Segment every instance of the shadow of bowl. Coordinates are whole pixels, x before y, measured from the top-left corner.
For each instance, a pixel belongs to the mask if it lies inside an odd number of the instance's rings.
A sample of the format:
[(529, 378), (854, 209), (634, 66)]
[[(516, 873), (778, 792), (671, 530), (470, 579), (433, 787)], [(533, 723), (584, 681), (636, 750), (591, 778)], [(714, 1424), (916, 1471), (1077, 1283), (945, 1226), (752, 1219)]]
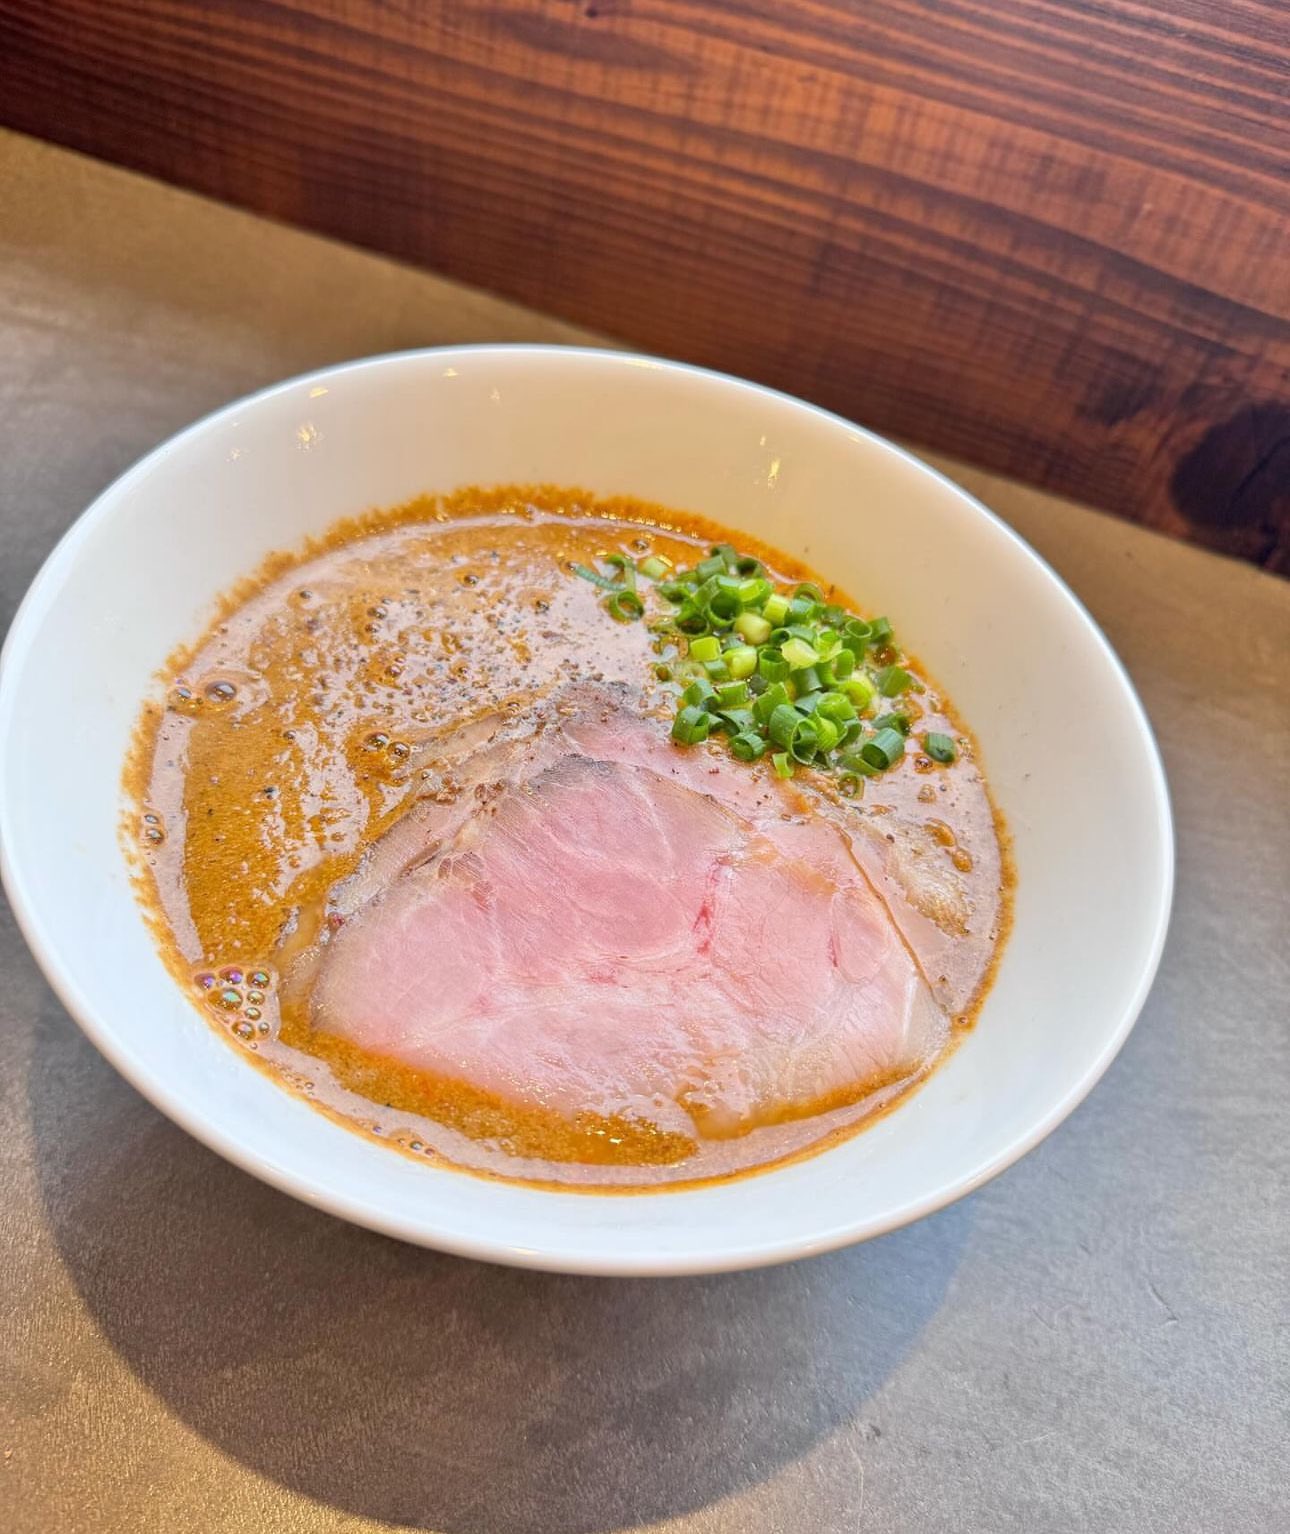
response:
[(971, 1216), (968, 1203), (866, 1245), (789, 1267), (703, 1278), (604, 1280), (519, 1272), (438, 1255), (353, 1228), (254, 1181), (182, 1134), (117, 1078), (49, 997), (42, 1009), (29, 1076), (30, 1108), (48, 1222), (67, 1267), (98, 1324), (138, 1377), (195, 1431), (251, 1469), (324, 1504), (391, 1523), (452, 1533), (529, 1534), (536, 1528), (587, 1534), (678, 1515), (765, 1480), (856, 1415), (934, 1315), (956, 1266)]

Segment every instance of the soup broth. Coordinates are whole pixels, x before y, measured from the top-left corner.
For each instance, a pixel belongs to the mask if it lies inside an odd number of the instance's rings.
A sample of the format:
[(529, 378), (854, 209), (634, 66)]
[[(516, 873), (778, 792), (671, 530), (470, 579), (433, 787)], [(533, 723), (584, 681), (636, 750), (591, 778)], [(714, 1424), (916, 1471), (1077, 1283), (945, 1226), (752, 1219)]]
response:
[[(924, 1078), (976, 1015), (1007, 925), (1009, 877), (1004, 837), (970, 737), (932, 680), (890, 640), (867, 660), (905, 691), (858, 708), (857, 740), (909, 736), (888, 769), (826, 770), (774, 745), (751, 712), (770, 684), (756, 671), (751, 694), (720, 657), (706, 667), (738, 702), (723, 725), (714, 696), (692, 744), (675, 738), (683, 688), (709, 688), (693, 640), (670, 621), (666, 581), (627, 571), (690, 571), (730, 544), (777, 594), (814, 581), (825, 606), (859, 612), (845, 595), (786, 556), (694, 517), (641, 502), (542, 488), (463, 491), (347, 522), (300, 554), (275, 556), (226, 600), (206, 636), (167, 665), (162, 696), (144, 710), (126, 778), (140, 886), (168, 961), (194, 1003), (237, 1049), (327, 1113), (414, 1156), (481, 1174), (590, 1190), (660, 1188), (760, 1169), (850, 1134)], [(886, 995), (907, 1009), (900, 1036), (882, 1034)], [(732, 757), (734, 736), (765, 746), (753, 761)], [(811, 1013), (790, 1041), (783, 1020), (798, 1004)], [(721, 972), (720, 1003), (705, 993), (712, 966)]]

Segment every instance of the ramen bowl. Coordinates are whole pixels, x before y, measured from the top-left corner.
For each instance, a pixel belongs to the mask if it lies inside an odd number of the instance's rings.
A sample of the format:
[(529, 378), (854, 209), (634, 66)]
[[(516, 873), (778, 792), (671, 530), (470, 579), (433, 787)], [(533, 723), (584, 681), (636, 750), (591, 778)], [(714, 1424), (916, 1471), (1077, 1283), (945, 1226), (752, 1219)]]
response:
[[(969, 1193), (1034, 1147), (1083, 1099), (1117, 1053), (1143, 1004), (1160, 956), (1172, 897), (1173, 848), (1166, 783), (1148, 723), (1121, 664), (1078, 600), (1021, 539), (971, 497), (897, 446), (823, 410), (744, 381), (646, 357), (553, 347), (467, 347), (374, 357), (291, 380), (216, 412), (157, 449), (98, 497), (51, 554), (15, 618), (0, 664), (0, 833), (5, 887), (34, 955), (69, 1012), (117, 1069), (178, 1125), (246, 1171), (330, 1213), (405, 1240), (495, 1262), (600, 1274), (668, 1274), (748, 1267), (817, 1253), (894, 1229)], [(167, 969), (136, 895), (121, 833), (123, 764), (141, 705), (169, 654), (207, 627), (220, 596), (276, 549), (293, 549), (347, 515), (462, 485), (559, 483), (686, 508), (800, 557), (890, 620), (953, 700), (978, 740), (982, 764), (1011, 834), (1016, 870), (1014, 927), (975, 1027), (922, 1087), (863, 1131), (814, 1155), (735, 1181), (625, 1196), (525, 1186), (419, 1162), (343, 1127), (256, 1069), (211, 1027)], [(1072, 720), (1095, 725), (1096, 751), (1081, 748)]]

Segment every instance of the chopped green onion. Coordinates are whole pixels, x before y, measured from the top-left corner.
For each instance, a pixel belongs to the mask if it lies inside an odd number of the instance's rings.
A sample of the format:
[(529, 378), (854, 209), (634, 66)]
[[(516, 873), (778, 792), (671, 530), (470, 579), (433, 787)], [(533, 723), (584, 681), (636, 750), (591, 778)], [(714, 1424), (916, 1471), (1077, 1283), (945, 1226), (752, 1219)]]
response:
[(953, 762), (956, 757), (956, 749), (952, 738), (940, 732), (928, 732), (923, 738), (924, 749), (927, 755), (935, 761), (945, 764)]
[(576, 563), (571, 566), (573, 573), (588, 581), (604, 590), (612, 591), (618, 589), (618, 582), (587, 566)]
[(815, 720), (800, 717), (794, 734), (790, 751), (795, 760), (805, 765), (813, 761), (820, 747), (818, 730)]
[(769, 685), (764, 693), (758, 697), (754, 706), (754, 712), (760, 725), (766, 726), (771, 716), (776, 709), (791, 702), (786, 688), (780, 681)]
[(740, 680), (752, 676), (757, 668), (758, 660), (757, 650), (751, 646), (736, 646), (725, 652), (725, 660), (733, 679)]
[(612, 553), (604, 556), (604, 562), (611, 567), (620, 570), (623, 584), (630, 590), (635, 591), (636, 585), (636, 566), (634, 561), (627, 555), (620, 553)]
[(860, 751), (861, 757), (872, 765), (885, 769), (890, 767), (903, 756), (905, 747), (905, 737), (898, 731), (885, 728), (861, 746)]
[(786, 641), (782, 648), (783, 659), (787, 662), (792, 670), (798, 670), (815, 665), (820, 658), (818, 653), (810, 644), (799, 638), (794, 637)]
[(840, 725), (856, 719), (856, 710), (854, 704), (845, 694), (838, 692), (828, 692), (822, 696), (816, 706), (816, 712)]
[[(595, 566), (574, 564), (568, 568), (605, 592), (603, 604), (613, 618), (626, 622), (645, 616), (645, 605), (636, 588), (637, 576), (651, 581), (676, 612), (651, 618), (649, 628), (654, 636), (672, 635), (674, 645), (656, 637), (653, 671), (658, 680), (683, 684), (671, 735), (679, 744), (694, 744), (722, 731), (736, 760), (752, 762), (771, 752), (777, 776), (792, 777), (795, 763), (821, 766), (835, 774), (839, 792), (851, 796), (863, 790), (863, 779), (892, 767), (903, 757), (911, 725), (910, 716), (894, 707), (867, 727), (860, 719), (878, 696), (893, 700), (908, 690), (925, 691), (915, 676), (898, 662), (890, 621), (883, 617), (867, 621), (851, 616), (810, 581), (797, 584), (790, 594), (776, 591), (761, 562), (722, 542), (690, 568), (677, 570), (665, 555), (650, 553), (638, 560), (618, 551), (599, 556)], [(930, 732), (921, 738), (927, 755), (940, 762), (953, 762), (957, 751), (951, 736)], [(871, 675), (860, 667), (870, 646), (878, 652), (879, 669)], [(688, 642), (677, 657), (682, 633)]]
[(706, 710), (693, 706), (687, 706), (678, 713), (673, 723), (671, 737), (675, 742), (685, 745), (697, 744), (707, 739), (711, 725), (711, 719)]
[(838, 743), (840, 736), (840, 731), (838, 726), (833, 720), (822, 714), (816, 709), (813, 722), (817, 747), (819, 751), (826, 753), (832, 750)]
[(739, 583), (735, 578), (727, 576), (716, 577), (716, 589), (709, 600), (709, 611), (721, 617), (732, 620), (737, 617), (742, 608), (739, 592)]
[(912, 675), (900, 665), (890, 665), (877, 672), (875, 678), (878, 689), (884, 697), (894, 697), (907, 690), (913, 680)]
[(741, 579), (738, 589), (738, 594), (741, 604), (745, 607), (759, 607), (772, 592), (772, 587), (769, 581), (760, 577)]
[(612, 617), (619, 621), (628, 622), (642, 617), (644, 613), (644, 604), (634, 590), (624, 589), (615, 592), (607, 597), (604, 605)]
[(871, 680), (865, 674), (856, 674), (838, 682), (838, 688), (847, 695), (859, 710), (863, 710), (874, 698), (876, 690)]
[(783, 683), (789, 678), (791, 668), (780, 652), (772, 648), (765, 648), (759, 653), (758, 664), (759, 674), (769, 683)]
[(746, 730), (734, 736), (730, 742), (730, 753), (738, 760), (748, 762), (758, 760), (767, 751), (767, 743), (764, 737), (752, 730)]
[(707, 626), (715, 630), (731, 628), (739, 610), (738, 600), (733, 590), (723, 589), (722, 582), (730, 579), (725, 577), (713, 577), (702, 584), (695, 592), (693, 598), (694, 609), (704, 617)]
[(862, 777), (869, 777), (877, 775), (881, 768), (869, 762), (860, 752), (842, 751), (838, 757), (838, 761), (843, 770)]
[(791, 704), (785, 703), (777, 706), (765, 721), (771, 740), (782, 747), (790, 749), (799, 728), (803, 721), (803, 715)]
[(761, 645), (766, 643), (772, 632), (772, 625), (762, 614), (751, 611), (743, 611), (735, 618), (734, 631), (751, 645)]

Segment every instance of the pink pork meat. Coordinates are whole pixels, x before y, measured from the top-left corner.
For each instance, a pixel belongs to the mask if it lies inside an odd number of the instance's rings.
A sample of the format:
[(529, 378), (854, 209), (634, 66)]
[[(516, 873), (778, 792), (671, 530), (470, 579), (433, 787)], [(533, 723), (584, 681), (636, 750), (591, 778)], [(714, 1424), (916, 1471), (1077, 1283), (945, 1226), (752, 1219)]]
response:
[(921, 1073), (946, 1044), (948, 1025), (910, 951), (832, 818), (818, 814), (795, 788), (714, 750), (674, 748), (657, 720), (639, 716), (604, 688), (568, 688), (532, 724), (468, 736), (469, 749), (437, 748), (453, 768), (447, 791), (420, 801), (371, 852), (357, 874), (334, 892), (332, 934), (311, 961), (310, 1025), (370, 1053), (492, 1094), (517, 1109), (626, 1119), (699, 1140), (723, 1140), (848, 1104)]

